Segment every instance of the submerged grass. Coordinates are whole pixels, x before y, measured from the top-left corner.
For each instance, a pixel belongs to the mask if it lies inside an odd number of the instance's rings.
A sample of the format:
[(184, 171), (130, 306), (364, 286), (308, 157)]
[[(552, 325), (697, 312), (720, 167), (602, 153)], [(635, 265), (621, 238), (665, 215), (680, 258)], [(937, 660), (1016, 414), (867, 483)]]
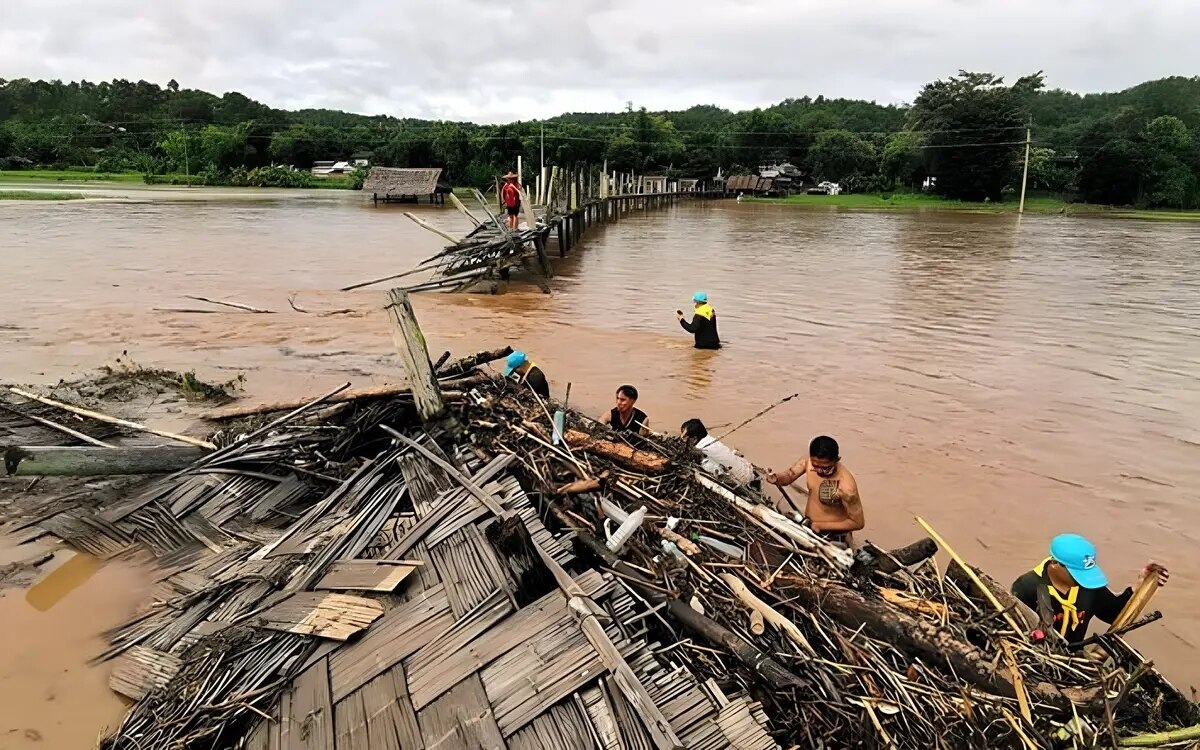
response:
[(85, 195), (77, 193), (24, 190), (0, 190), (0, 200), (47, 201), (58, 201), (84, 199)]
[[(745, 198), (755, 203), (770, 203), (794, 206), (800, 208), (833, 208), (851, 210), (929, 210), (968, 211), (992, 213), (1016, 213), (1019, 207), (1018, 201), (976, 202), (953, 200), (927, 194), (898, 192), (894, 193), (873, 193), (845, 194), (833, 196), (800, 194), (779, 198)], [(1073, 215), (1164, 221), (1200, 221), (1200, 211), (1147, 210), (1071, 202), (1047, 196), (1031, 196), (1026, 199), (1025, 213), (1048, 215)]]

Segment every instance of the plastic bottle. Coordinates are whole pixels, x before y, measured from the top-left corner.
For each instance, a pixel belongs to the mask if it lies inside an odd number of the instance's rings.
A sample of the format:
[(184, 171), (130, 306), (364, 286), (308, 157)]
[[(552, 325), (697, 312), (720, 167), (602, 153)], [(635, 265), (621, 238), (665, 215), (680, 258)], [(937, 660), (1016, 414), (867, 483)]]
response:
[(641, 506), (639, 509), (630, 514), (608, 541), (607, 545), (610, 551), (617, 553), (621, 550), (627, 541), (640, 527), (645, 517), (647, 510), (645, 506)]

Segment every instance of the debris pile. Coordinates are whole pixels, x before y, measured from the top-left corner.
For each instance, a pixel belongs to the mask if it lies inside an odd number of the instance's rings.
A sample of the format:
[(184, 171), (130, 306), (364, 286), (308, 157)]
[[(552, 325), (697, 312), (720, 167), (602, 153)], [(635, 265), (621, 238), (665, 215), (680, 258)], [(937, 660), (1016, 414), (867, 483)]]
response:
[[(881, 747), (912, 748), (1114, 746), (1137, 734), (1197, 724), (1197, 709), (1115, 634), (1099, 640), (1102, 659), (1054, 641), (1030, 643), (1033, 619), (1002, 590), (933, 537), (889, 553), (867, 545), (855, 552), (832, 545), (746, 490), (731, 490), (700, 471), (698, 458), (675, 438), (625, 438), (570, 410), (557, 433), (550, 403), (481, 369), (502, 350), (429, 367), (453, 396), (433, 404), (422, 387), (345, 395), (345, 387), (305, 403), (268, 405), (262, 415), (242, 409), (210, 439), (218, 447), (179, 472), (116, 498), (77, 493), (52, 516), (27, 522), (94, 554), (111, 557), (137, 547), (152, 550), (162, 565), (151, 604), (109, 635), (112, 685), (136, 704), (103, 747), (270, 748)], [(941, 576), (932, 555), (939, 547), (957, 561)]]

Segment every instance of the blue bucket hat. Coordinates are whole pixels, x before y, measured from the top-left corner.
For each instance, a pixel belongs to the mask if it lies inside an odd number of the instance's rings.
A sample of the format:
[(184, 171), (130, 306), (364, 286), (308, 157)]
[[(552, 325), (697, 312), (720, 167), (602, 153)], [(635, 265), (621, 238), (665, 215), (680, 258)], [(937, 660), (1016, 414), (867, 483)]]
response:
[(1065, 567), (1079, 586), (1086, 589), (1095, 589), (1105, 587), (1109, 581), (1096, 562), (1096, 549), (1092, 543), (1080, 535), (1068, 533), (1055, 536), (1050, 543), (1050, 554), (1053, 559)]
[(707, 294), (704, 292), (698, 292), (693, 293), (693, 302), (698, 304), (703, 303), (707, 303)]
[(510, 376), (514, 370), (527, 362), (527, 358), (525, 353), (520, 351), (513, 351), (507, 358), (504, 373), (504, 377)]

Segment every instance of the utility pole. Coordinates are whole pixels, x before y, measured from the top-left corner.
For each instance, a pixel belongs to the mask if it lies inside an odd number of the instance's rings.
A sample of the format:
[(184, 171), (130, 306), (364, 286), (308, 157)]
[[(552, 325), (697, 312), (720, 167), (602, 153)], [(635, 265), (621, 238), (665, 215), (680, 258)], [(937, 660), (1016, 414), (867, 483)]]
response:
[(190, 179), (190, 162), (188, 144), (189, 137), (184, 124), (181, 120), (181, 128), (183, 135), (185, 158), (185, 173), (187, 185), (189, 188), (191, 186)]
[(1018, 214), (1023, 214), (1025, 201), (1029, 164), (1031, 140), (1031, 128), (1027, 126), (1026, 133), (1025, 150), (1023, 174), (1020, 201)]

